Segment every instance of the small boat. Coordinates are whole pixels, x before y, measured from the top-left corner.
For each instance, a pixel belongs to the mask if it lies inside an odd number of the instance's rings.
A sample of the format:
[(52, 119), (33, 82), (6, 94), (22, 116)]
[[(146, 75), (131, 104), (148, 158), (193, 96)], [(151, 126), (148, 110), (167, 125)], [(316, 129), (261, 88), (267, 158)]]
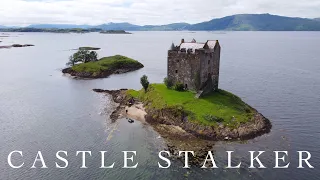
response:
[(130, 123), (134, 123), (134, 120), (130, 119), (128, 119), (129, 124)]

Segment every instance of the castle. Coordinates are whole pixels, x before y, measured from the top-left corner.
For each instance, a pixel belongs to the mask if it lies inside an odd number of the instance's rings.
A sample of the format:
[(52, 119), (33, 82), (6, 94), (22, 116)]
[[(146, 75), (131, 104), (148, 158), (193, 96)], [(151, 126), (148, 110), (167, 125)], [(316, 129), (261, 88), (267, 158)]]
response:
[(220, 55), (221, 48), (218, 40), (209, 40), (205, 43), (198, 43), (194, 39), (190, 42), (186, 42), (182, 38), (180, 46), (173, 46), (168, 52), (167, 75), (168, 79), (169, 79), (175, 83), (183, 83), (185, 89), (193, 90), (201, 93), (201, 95), (214, 91), (218, 89), (219, 77)]

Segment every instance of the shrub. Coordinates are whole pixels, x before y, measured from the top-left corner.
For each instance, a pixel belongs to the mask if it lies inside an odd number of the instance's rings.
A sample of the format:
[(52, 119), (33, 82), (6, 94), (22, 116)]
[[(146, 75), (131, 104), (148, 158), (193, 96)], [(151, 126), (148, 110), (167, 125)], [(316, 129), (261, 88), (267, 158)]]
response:
[(166, 78), (164, 78), (164, 83), (168, 89), (171, 89), (174, 85), (173, 81), (170, 79), (169, 80), (166, 76)]
[(149, 84), (148, 77), (145, 75), (143, 75), (140, 80), (140, 82), (143, 87), (145, 91), (146, 92), (148, 88)]
[(179, 82), (175, 84), (175, 90), (178, 91), (184, 91), (184, 85), (181, 83)]
[(213, 115), (209, 114), (205, 114), (203, 117), (204, 119), (210, 122), (216, 122), (220, 123), (224, 121), (224, 119), (220, 117), (217, 117)]

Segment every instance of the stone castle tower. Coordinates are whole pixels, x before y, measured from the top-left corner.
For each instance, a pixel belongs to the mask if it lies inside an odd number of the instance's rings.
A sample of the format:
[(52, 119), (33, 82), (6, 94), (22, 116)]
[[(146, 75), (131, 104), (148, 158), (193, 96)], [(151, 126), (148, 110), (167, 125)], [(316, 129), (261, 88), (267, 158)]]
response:
[(196, 91), (202, 95), (216, 90), (218, 89), (219, 79), (220, 54), (221, 48), (218, 40), (209, 40), (205, 43), (197, 43), (195, 39), (191, 42), (186, 42), (182, 38), (180, 46), (172, 47), (168, 52), (168, 62), (167, 77), (175, 83), (183, 83), (186, 89), (192, 90)]

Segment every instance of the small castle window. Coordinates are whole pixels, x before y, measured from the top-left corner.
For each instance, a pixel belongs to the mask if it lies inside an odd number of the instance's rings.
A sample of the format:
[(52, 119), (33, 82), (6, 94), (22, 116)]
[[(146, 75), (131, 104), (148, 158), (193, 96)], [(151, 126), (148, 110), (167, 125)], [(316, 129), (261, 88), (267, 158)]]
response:
[(174, 71), (177, 73), (178, 73), (178, 70)]
[(210, 64), (210, 60), (208, 60), (208, 64)]
[(176, 61), (179, 62), (179, 60)]

